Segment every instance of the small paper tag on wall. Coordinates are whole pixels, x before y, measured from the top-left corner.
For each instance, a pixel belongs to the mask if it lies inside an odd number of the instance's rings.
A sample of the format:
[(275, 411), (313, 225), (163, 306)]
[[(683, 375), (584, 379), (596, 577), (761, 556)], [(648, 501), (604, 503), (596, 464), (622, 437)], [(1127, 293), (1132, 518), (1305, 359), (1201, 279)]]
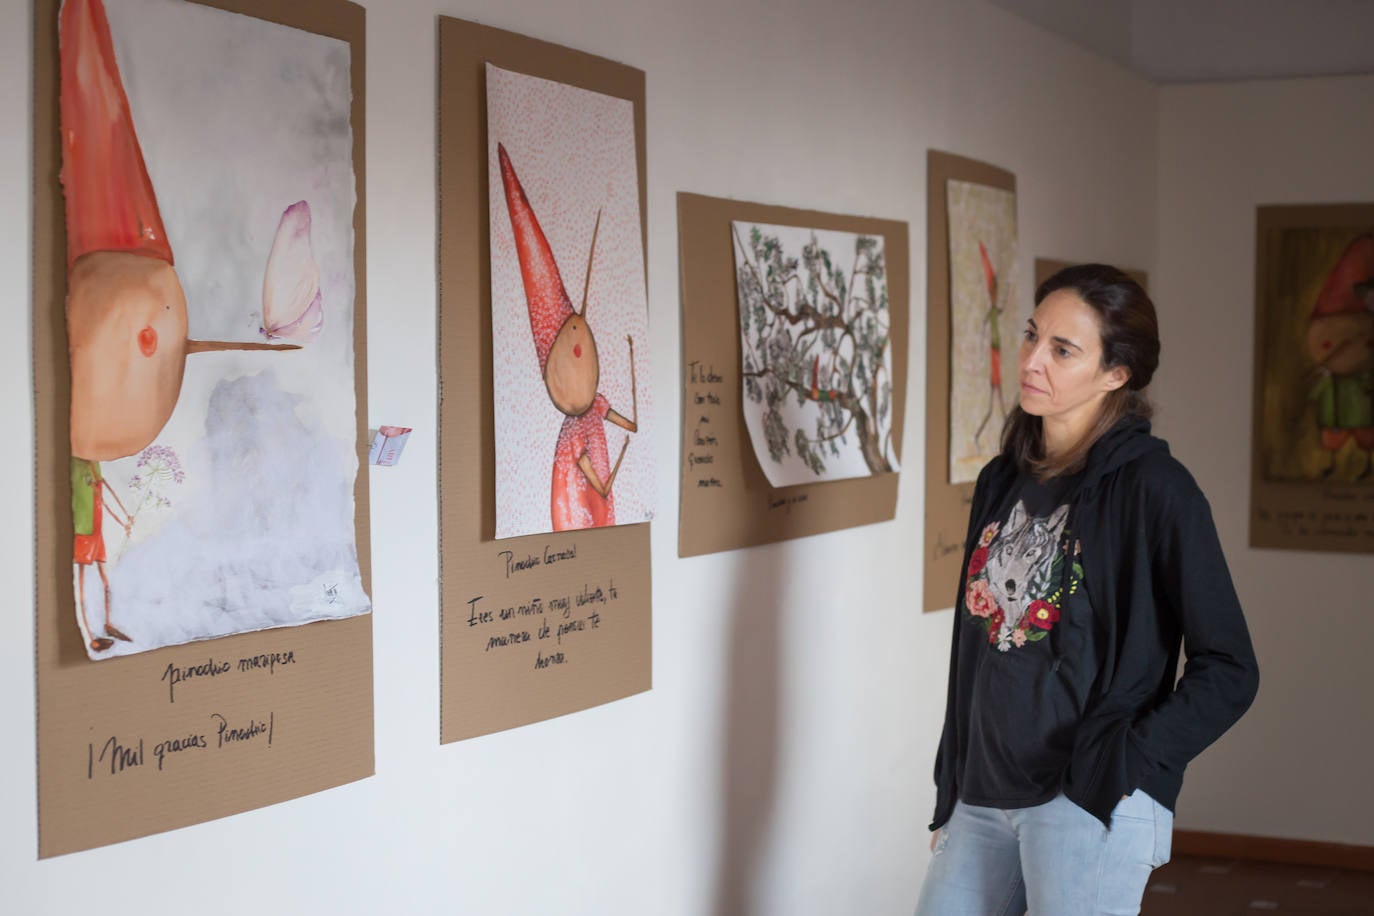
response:
[(392, 426), (381, 426), (371, 444), (368, 463), (379, 466), (392, 466), (398, 463), (404, 447), (412, 430), (411, 428)]

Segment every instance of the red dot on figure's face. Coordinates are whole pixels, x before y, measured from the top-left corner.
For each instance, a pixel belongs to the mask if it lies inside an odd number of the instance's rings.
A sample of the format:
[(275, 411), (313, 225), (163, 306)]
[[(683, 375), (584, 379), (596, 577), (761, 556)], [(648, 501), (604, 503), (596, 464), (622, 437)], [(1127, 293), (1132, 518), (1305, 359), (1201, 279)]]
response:
[(151, 357), (157, 352), (158, 338), (156, 330), (150, 326), (145, 326), (138, 334), (138, 343), (140, 350), (145, 357)]
[(575, 344), (573, 348), (573, 354), (575, 358), (580, 358), (582, 354), (582, 350), (580, 344)]

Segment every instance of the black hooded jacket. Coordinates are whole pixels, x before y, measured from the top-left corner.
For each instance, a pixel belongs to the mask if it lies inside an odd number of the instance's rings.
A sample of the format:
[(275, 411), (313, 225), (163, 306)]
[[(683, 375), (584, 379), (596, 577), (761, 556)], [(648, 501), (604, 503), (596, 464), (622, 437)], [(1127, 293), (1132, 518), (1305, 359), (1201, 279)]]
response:
[[(1120, 798), (1139, 787), (1172, 811), (1175, 806), (1186, 764), (1225, 732), (1249, 708), (1258, 688), (1257, 666), (1245, 621), (1225, 561), (1206, 498), (1184, 466), (1170, 455), (1166, 442), (1151, 435), (1147, 419), (1124, 418), (1091, 448), (1067, 524), (1083, 543), (1084, 580), (1103, 657), (1096, 660), (1097, 675), (1074, 736), (1073, 751), (1062, 782), (1063, 794), (1107, 825)], [(964, 609), (962, 581), (955, 608), (946, 716), (935, 767), (937, 794), (932, 831), (948, 821), (958, 796), (957, 778), (967, 746), (970, 710), (958, 664)], [(962, 570), (967, 568), (979, 531), (1016, 483), (1019, 469), (1002, 455), (983, 468), (975, 488)], [(1181, 644), (1188, 654), (1183, 675), (1175, 682)], [(1050, 633), (1057, 664), (1061, 647), (1056, 633)]]

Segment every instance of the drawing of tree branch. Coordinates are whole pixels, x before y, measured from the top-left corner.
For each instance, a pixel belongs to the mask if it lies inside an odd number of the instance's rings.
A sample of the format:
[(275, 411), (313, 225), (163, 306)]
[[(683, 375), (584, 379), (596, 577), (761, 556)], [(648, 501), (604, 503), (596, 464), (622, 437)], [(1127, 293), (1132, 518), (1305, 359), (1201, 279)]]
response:
[[(879, 238), (860, 235), (855, 240), (852, 264), (847, 273), (838, 256), (820, 245), (814, 232), (798, 258), (785, 253), (778, 237), (753, 226), (746, 242), (735, 229), (735, 242), (742, 256), (737, 261), (745, 393), (751, 402), (764, 405), (763, 425), (770, 456), (776, 462), (793, 451), (818, 476), (825, 474), (827, 458), (840, 456), (839, 446), (853, 434), (870, 473), (890, 472), (891, 378), (885, 362), (889, 338), (889, 315), (884, 256)], [(791, 429), (781, 409), (791, 397), (799, 408), (810, 402), (817, 406), (815, 423)]]

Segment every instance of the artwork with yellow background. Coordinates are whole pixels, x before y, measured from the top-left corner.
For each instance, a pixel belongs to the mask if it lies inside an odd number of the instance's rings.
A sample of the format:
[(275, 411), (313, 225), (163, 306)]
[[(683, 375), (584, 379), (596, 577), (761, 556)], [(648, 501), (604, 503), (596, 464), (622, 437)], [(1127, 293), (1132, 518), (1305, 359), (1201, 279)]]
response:
[(1301, 227), (1279, 231), (1272, 260), (1263, 280), (1261, 316), (1264, 346), (1260, 366), (1262, 406), (1261, 437), (1263, 474), (1267, 480), (1325, 480), (1350, 483), (1374, 481), (1370, 460), (1374, 452), (1374, 227)]

